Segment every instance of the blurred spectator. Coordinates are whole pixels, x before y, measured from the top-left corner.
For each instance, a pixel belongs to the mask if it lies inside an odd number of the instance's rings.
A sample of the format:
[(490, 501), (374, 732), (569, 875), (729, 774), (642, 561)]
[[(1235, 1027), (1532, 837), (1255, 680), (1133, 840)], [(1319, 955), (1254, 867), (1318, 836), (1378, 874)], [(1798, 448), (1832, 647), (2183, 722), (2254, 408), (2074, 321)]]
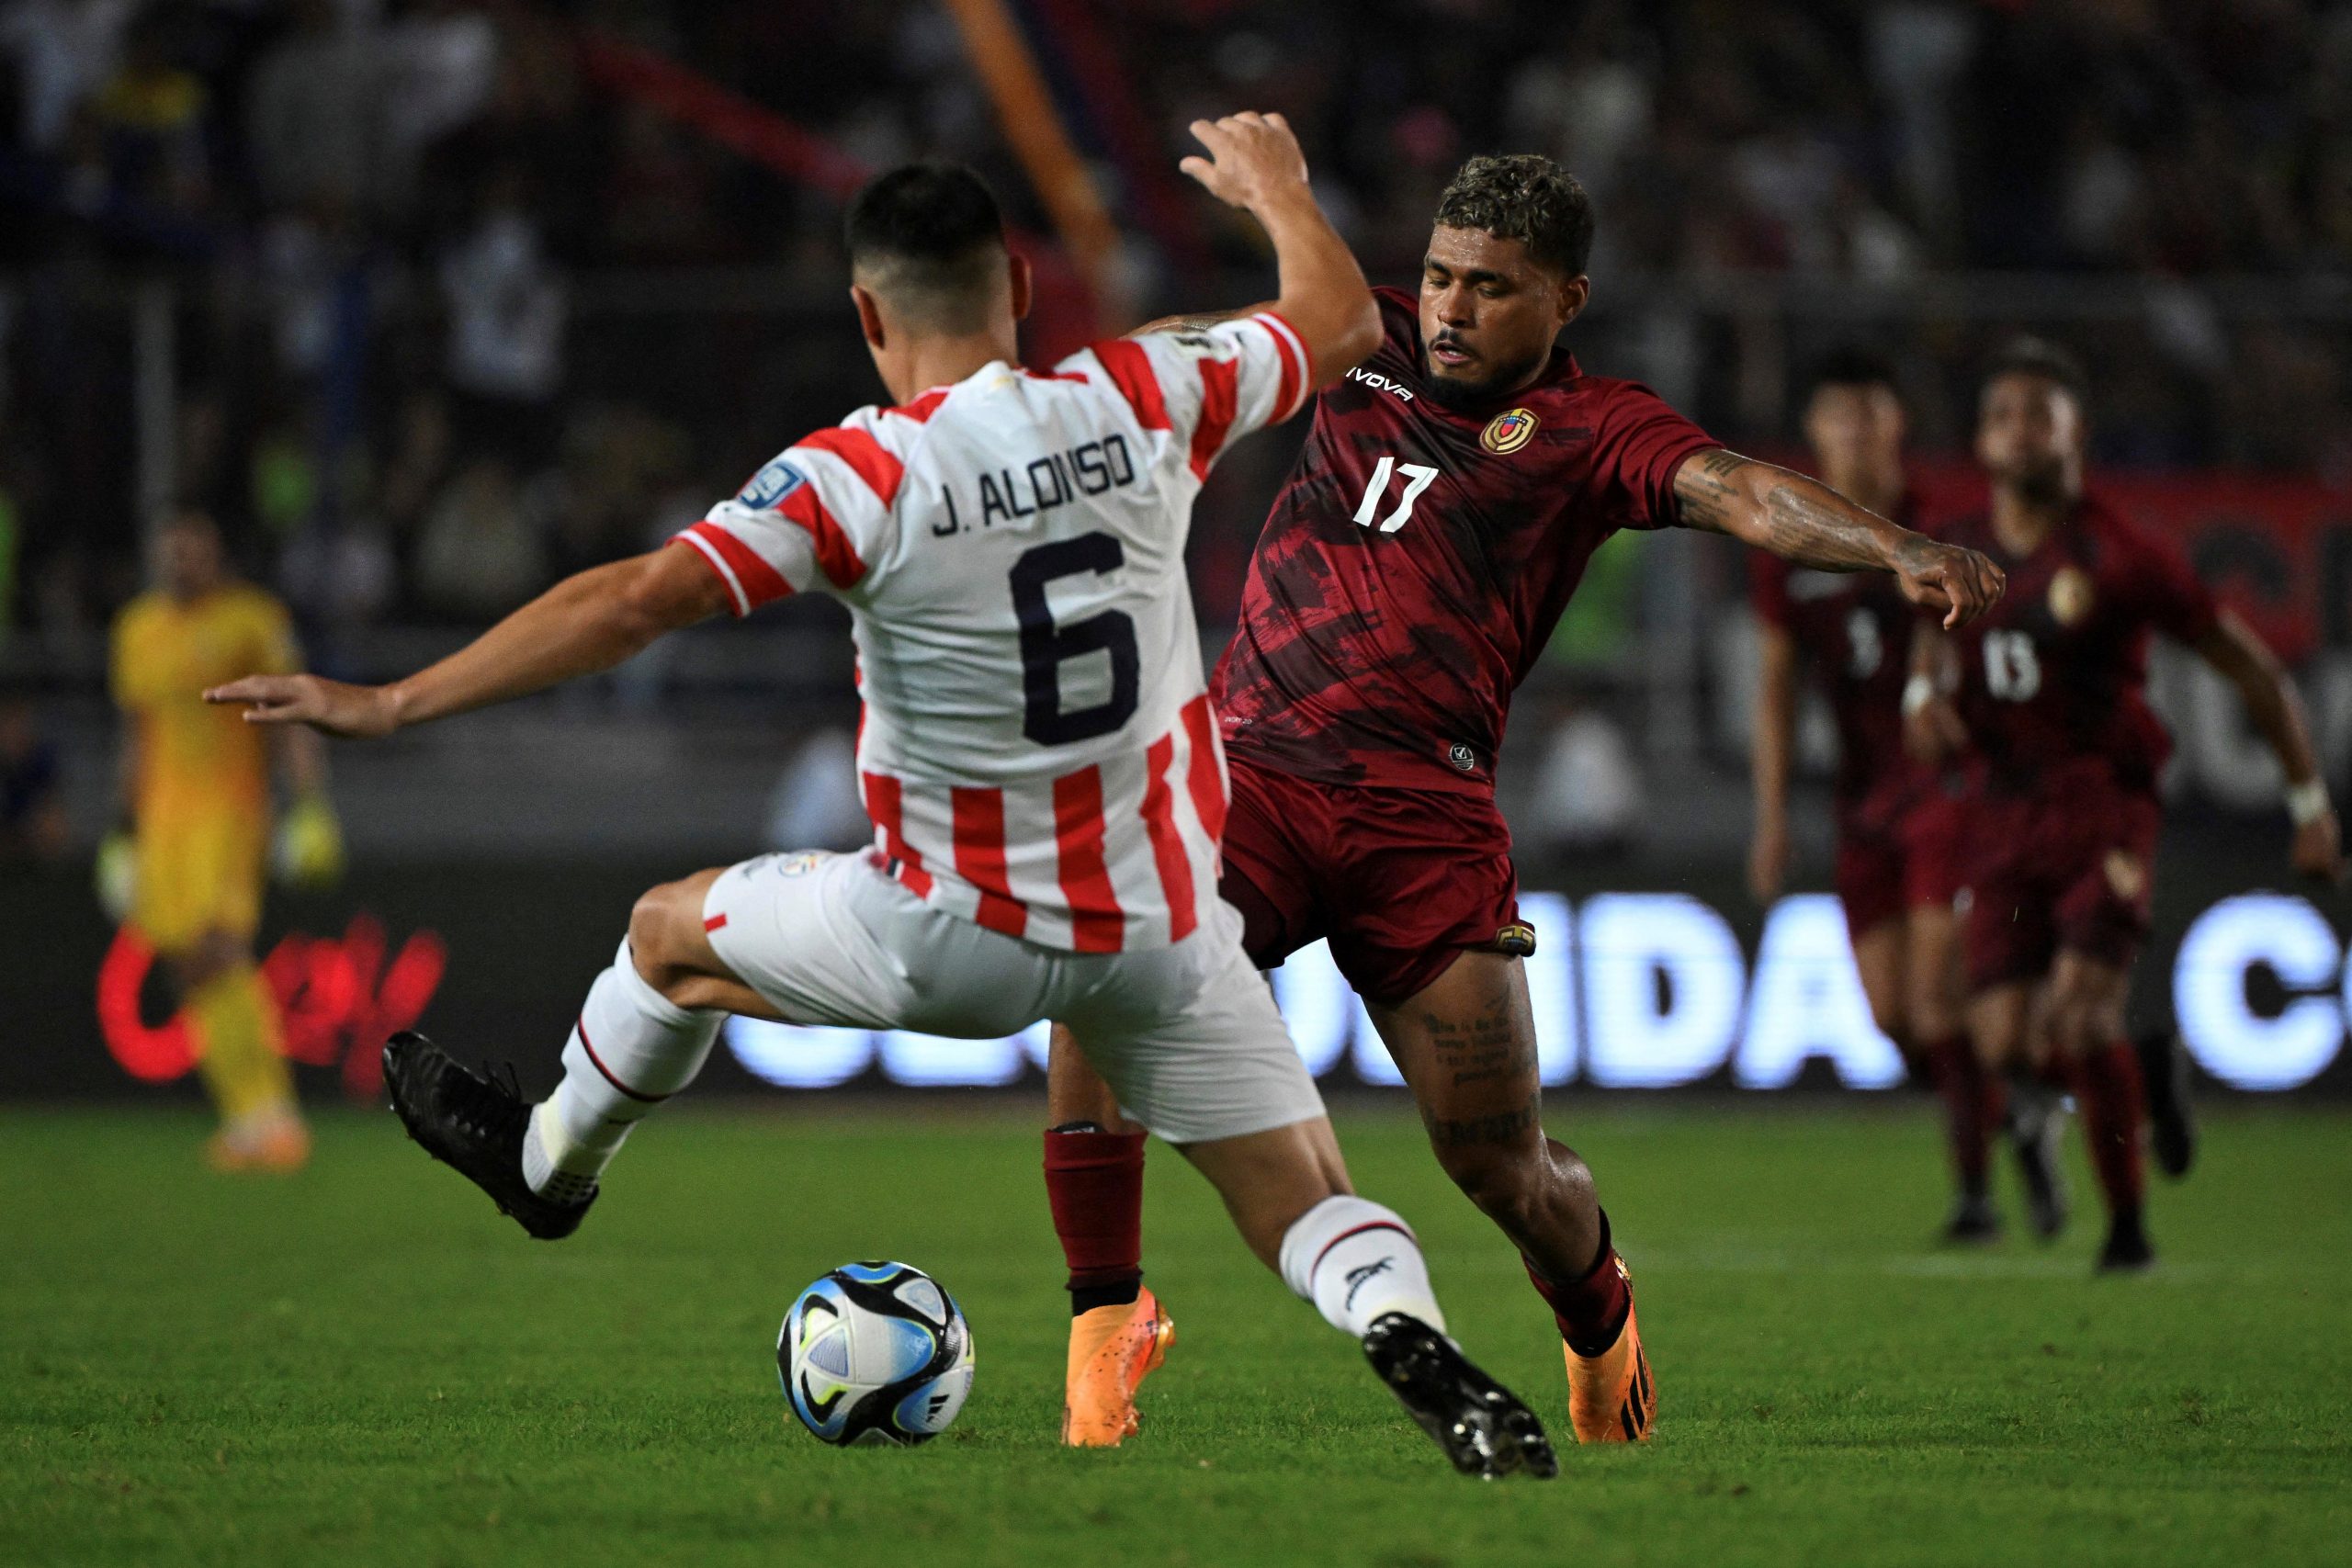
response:
[(525, 197), (527, 175), (519, 164), (508, 163), (487, 183), (476, 223), (441, 255), (438, 276), (449, 316), (447, 369), (448, 382), (460, 396), (460, 440), (527, 465), (545, 453), (553, 400), (561, 386), (566, 295)]
[(1553, 728), (1532, 788), (1518, 818), (1519, 831), (1548, 857), (1603, 852), (1627, 848), (1645, 810), (1640, 770), (1626, 731), (1605, 714), (1570, 701)]
[[(1047, 229), (948, 13), (930, 0), (780, 7), (750, 0), (0, 0), (0, 356), (21, 565), (14, 595), (70, 643), (132, 579), (134, 521), (102, 498), (141, 462), (136, 385), (158, 318), (130, 300), (164, 278), (176, 391), (205, 388), (177, 479), (250, 517), (313, 614), (465, 615), (513, 600), (522, 579), (612, 555), (686, 473), (748, 472), (786, 439), (870, 394), (853, 328), (839, 309), (835, 201), (763, 167), (679, 106), (618, 91), (582, 66), (580, 29), (604, 28), (706, 78), (706, 107), (748, 99), (868, 165), (926, 154), (971, 160), (999, 183), (1018, 222)], [(1785, 441), (1790, 376), (1858, 310), (1880, 312), (1919, 364), (1922, 444), (1958, 446), (1981, 344), (2047, 310), (2095, 359), (2103, 459), (2168, 465), (2222, 460), (2338, 474), (2352, 458), (2352, 355), (2338, 312), (2352, 248), (2352, 5), (1888, 0), (1870, 6), (1698, 0), (1302, 0), (1280, 8), (1148, 2), (1087, 9), (1122, 71), (1107, 82), (1037, 42), (1129, 241), (1119, 265), (1147, 313), (1220, 303), (1264, 282), (1261, 234), (1171, 175), (1192, 116), (1252, 103), (1286, 111), (1304, 138), (1318, 191), (1381, 283), (1414, 276), (1435, 190), (1466, 152), (1526, 146), (1563, 159), (1596, 197), (1595, 302), (1575, 341), (1589, 368), (1639, 377), (1737, 445)], [(1227, 610), (1263, 485), (1213, 487), (1195, 534), (1206, 612)], [(2011, 321), (1923, 279), (1998, 267), (2129, 277), (2102, 295), (2037, 281)], [(1065, 258), (1043, 250), (1032, 342), (1088, 311)], [(1607, 607), (1564, 631), (1560, 649), (1605, 663), (1624, 632)]]
[(770, 799), (766, 840), (771, 848), (782, 851), (818, 850), (850, 851), (873, 840), (873, 831), (857, 787), (854, 741), (845, 730), (822, 730), (807, 741), (782, 774)]
[(549, 581), (547, 553), (526, 512), (522, 490), (504, 458), (482, 456), (463, 468), (428, 513), (417, 547), (413, 568), (423, 605), (440, 616), (461, 620), (488, 620), (517, 606)]
[(21, 694), (0, 691), (0, 863), (15, 861), (59, 861), (68, 852), (69, 829), (56, 748), (40, 734), (37, 712), (31, 701)]
[(382, 32), (379, 48), (382, 77), (381, 194), (390, 206), (403, 209), (409, 205), (426, 148), (471, 119), (484, 107), (496, 82), (500, 55), (498, 32), (481, 6), (459, 0), (413, 0)]
[(379, 133), (386, 51), (378, 32), (327, 0), (293, 0), (293, 29), (260, 62), (252, 85), (247, 132), (256, 181), (265, 198), (279, 208), (358, 209), (372, 197), (379, 167)]
[(150, 9), (133, 21), (125, 39), (120, 62), (94, 96), (91, 111), (105, 150), (112, 188), (123, 196), (172, 209), (193, 209), (202, 205), (209, 186), (202, 124), (208, 96), (204, 84), (175, 59), (175, 32), (171, 11)]
[(136, 8), (135, 0), (13, 0), (0, 10), (0, 43), (16, 56), (18, 69), (21, 137), (26, 146), (41, 152), (58, 148), (76, 110), (111, 73), (120, 39)]

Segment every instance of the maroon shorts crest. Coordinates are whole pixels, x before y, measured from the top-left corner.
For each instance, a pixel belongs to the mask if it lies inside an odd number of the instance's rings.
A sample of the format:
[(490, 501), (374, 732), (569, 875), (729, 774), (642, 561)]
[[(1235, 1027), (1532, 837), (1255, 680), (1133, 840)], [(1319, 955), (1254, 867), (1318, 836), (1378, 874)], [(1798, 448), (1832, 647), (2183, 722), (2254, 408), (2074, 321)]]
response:
[(1306, 780), (1229, 758), (1231, 791), (1220, 893), (1244, 915), (1246, 950), (1260, 969), (1275, 967), (1297, 949), (1326, 938), (1342, 976), (1366, 999), (1384, 1004), (1401, 1002), (1440, 977), (1462, 950), (1492, 946), (1504, 928), (1517, 922), (1516, 885), (1508, 826), (1491, 799), (1460, 793), (1329, 784)]

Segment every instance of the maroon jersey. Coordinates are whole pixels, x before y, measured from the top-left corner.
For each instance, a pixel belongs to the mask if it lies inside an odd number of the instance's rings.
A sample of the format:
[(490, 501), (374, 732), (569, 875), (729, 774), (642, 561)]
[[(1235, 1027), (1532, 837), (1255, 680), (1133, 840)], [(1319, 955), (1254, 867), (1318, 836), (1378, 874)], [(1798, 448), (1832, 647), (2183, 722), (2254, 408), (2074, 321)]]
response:
[[(1904, 750), (1900, 694), (1907, 677), (1916, 611), (1902, 596), (1893, 574), (1877, 571), (1838, 573), (1799, 567), (1760, 549), (1749, 551), (1751, 604), (1761, 622), (1788, 635), (1831, 708), (1840, 747), (1836, 788), (1840, 809), (1850, 810), (1885, 791), (1906, 787), (1916, 772)], [(1907, 499), (1894, 520), (1916, 527)]]
[(1424, 370), (1415, 296), (1375, 289), (1386, 333), (1371, 359), (1320, 394), (1311, 432), (1260, 537), (1247, 579), (1238, 630), (1211, 682), (1228, 753), (1295, 776), (1326, 783), (1488, 793), (1511, 692), (1539, 656), (1595, 548), (1618, 528), (1653, 528), (1673, 522), (1672, 477), (1685, 457), (1718, 444), (1639, 384), (1588, 376), (1559, 348), (1537, 383), (1490, 405), (1457, 412), (1436, 400)]
[(2007, 591), (1987, 612), (1954, 637), (1963, 665), (1958, 703), (1971, 737), (1998, 785), (2016, 791), (2097, 769), (2130, 790), (2152, 789), (2172, 743), (2143, 696), (2150, 631), (2193, 644), (2216, 626), (2218, 606), (2177, 547), (2095, 500), (2086, 500), (2028, 557), (2015, 560), (1998, 545), (1988, 517), (1967, 518), (1940, 532), (1947, 540), (1983, 551), (2006, 569)]

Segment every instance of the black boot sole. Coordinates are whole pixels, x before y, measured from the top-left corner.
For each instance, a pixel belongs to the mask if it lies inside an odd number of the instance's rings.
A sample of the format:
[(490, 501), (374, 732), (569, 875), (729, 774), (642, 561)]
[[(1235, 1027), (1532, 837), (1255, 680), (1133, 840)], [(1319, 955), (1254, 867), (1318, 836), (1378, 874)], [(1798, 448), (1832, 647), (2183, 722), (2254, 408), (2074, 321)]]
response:
[(384, 1082), (393, 1108), (411, 1139), (435, 1159), (459, 1172), (490, 1197), (502, 1213), (514, 1220), (535, 1240), (559, 1240), (572, 1235), (594, 1200), (594, 1195), (577, 1204), (558, 1204), (532, 1191), (521, 1176), (520, 1150), (493, 1152), (454, 1138), (444, 1130), (428, 1091), (440, 1076), (455, 1073), (482, 1084), (484, 1092), (505, 1092), (466, 1069), (420, 1033), (406, 1030), (390, 1038), (383, 1051)]
[(1546, 1479), (1557, 1475), (1558, 1461), (1539, 1419), (1521, 1401), (1472, 1362), (1444, 1337), (1419, 1319), (1392, 1312), (1374, 1322), (1362, 1342), (1369, 1363), (1403, 1405), (1460, 1472), (1491, 1480), (1516, 1472)]

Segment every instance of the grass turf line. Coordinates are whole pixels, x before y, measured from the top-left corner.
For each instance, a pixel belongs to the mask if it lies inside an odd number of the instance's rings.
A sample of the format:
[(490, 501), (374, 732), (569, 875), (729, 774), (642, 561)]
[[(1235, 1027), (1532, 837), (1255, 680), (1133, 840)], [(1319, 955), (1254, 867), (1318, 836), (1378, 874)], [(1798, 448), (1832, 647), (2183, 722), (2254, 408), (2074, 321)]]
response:
[[(0, 1562), (210, 1563), (579, 1562), (1346, 1564), (1387, 1568), (1480, 1564), (2335, 1562), (2352, 1531), (2352, 1356), (2343, 1303), (2352, 1292), (2352, 1115), (2263, 1110), (2215, 1117), (2199, 1175), (2154, 1194), (2155, 1277), (2093, 1281), (2094, 1214), (2058, 1245), (1942, 1254), (1925, 1247), (1945, 1197), (1927, 1111), (1600, 1109), (1567, 1100), (1553, 1111), (1594, 1164), (1634, 1269), (1661, 1389), (1660, 1439), (1647, 1450), (1575, 1450), (1555, 1483), (1482, 1486), (1453, 1475), (1340, 1339), (1246, 1257), (1203, 1182), (1154, 1146), (1146, 1261), (1182, 1334), (1146, 1395), (1146, 1432), (1115, 1454), (1055, 1447), (1066, 1304), (1025, 1118), (678, 1111), (640, 1132), (579, 1237), (531, 1244), (461, 1180), (405, 1143), (389, 1116), (325, 1118), (313, 1168), (292, 1179), (215, 1178), (198, 1166), (193, 1117), (97, 1111), (0, 1113)], [(881, 1254), (939, 1274), (972, 1317), (980, 1362), (973, 1401), (949, 1435), (916, 1452), (827, 1450), (801, 1433), (775, 1388), (771, 1348), (784, 1305), (824, 1267)], [(1359, 1187), (1403, 1210), (1422, 1235), (1457, 1336), (1566, 1437), (1556, 1337), (1507, 1247), (1442, 1180), (1408, 1119), (1362, 1111), (1340, 1119)]]

